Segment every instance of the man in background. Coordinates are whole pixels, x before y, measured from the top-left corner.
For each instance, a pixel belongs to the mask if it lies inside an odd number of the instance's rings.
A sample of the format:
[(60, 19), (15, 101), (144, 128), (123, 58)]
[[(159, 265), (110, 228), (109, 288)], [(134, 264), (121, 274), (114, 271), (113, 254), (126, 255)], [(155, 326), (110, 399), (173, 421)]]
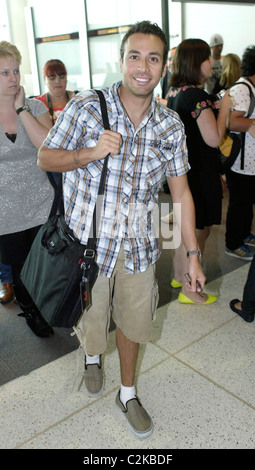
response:
[(212, 70), (212, 74), (205, 82), (205, 90), (210, 94), (212, 94), (215, 83), (217, 79), (221, 76), (222, 70), (222, 65), (221, 61), (222, 57), (221, 53), (222, 53), (224, 41), (223, 42), (223, 37), (219, 34), (214, 34), (210, 39), (210, 40), (209, 44), (211, 48)]

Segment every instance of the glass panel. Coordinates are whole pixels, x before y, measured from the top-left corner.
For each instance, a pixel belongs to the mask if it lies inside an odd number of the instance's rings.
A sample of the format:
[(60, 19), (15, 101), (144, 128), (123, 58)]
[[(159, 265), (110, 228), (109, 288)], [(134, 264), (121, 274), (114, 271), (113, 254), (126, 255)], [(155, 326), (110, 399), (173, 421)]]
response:
[(10, 40), (9, 22), (8, 17), (7, 9), (6, 0), (0, 0), (0, 10), (1, 14), (0, 19), (0, 41), (2, 41), (4, 40), (9, 42)]
[(39, 77), (41, 93), (47, 91), (45, 87), (43, 75), (43, 67), (47, 60), (56, 58), (60, 60), (65, 64), (67, 71), (67, 89), (72, 91), (76, 90), (80, 90), (84, 88), (84, 84), (82, 82), (82, 74), (80, 56), (80, 52), (79, 39), (75, 40), (71, 40), (59, 41), (53, 42), (41, 43), (37, 45), (37, 51), (38, 65)]
[(102, 37), (89, 38), (89, 48), (91, 61), (92, 81), (92, 87), (100, 87), (111, 86), (115, 82), (121, 79), (122, 77), (120, 70), (119, 60), (120, 56), (119, 52), (122, 35), (118, 34)]
[(170, 38), (169, 45), (170, 43), (170, 48), (177, 47), (178, 45), (182, 40), (182, 19), (181, 4), (180, 2), (176, 3), (172, 3), (172, 1), (169, 1), (169, 24)]
[(77, 8), (79, 9), (81, 0), (64, 0), (45, 0), (41, 1), (37, 0), (29, 0), (28, 5), (29, 6), (33, 7), (34, 16), (35, 22), (34, 21), (35, 35), (37, 37), (43, 37), (64, 34), (70, 33), (78, 31), (79, 17), (79, 11), (77, 13)]
[[(101, 0), (86, 0), (87, 12), (88, 31), (103, 29), (119, 26), (125, 26), (133, 24), (138, 21), (144, 20), (144, 13), (146, 10), (146, 19), (150, 20), (157, 23), (161, 26), (161, 0), (154, 0), (154, 2), (149, 2), (146, 0), (130, 0), (127, 2), (121, 2), (118, 0), (107, 0), (107, 8), (102, 8)], [(101, 87), (110, 86), (114, 83), (122, 78), (120, 71), (119, 61), (120, 57), (120, 46), (124, 33), (98, 36), (88, 38), (89, 51), (90, 57), (90, 65), (92, 81), (92, 87)]]
[[(70, 90), (81, 90), (88, 86), (89, 81), (87, 48), (86, 25), (85, 17), (84, 0), (73, 0), (70, 8), (70, 0), (45, 0), (41, 2), (38, 0), (28, 0), (29, 7), (32, 7), (34, 32), (35, 38), (37, 67), (40, 87), (40, 93), (47, 91), (45, 85), (43, 75), (43, 68), (46, 61), (52, 59), (58, 59), (63, 61), (66, 66), (68, 78), (67, 87)], [(69, 36), (75, 33), (75, 38), (72, 39), (67, 37), (64, 41), (62, 36)], [(44, 39), (42, 43), (37, 39)]]

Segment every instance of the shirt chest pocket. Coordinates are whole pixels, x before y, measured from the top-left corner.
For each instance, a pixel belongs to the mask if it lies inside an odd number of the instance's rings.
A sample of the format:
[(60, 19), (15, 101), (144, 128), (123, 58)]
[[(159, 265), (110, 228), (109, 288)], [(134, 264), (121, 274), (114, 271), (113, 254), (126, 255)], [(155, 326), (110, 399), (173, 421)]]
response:
[[(90, 178), (94, 179), (95, 178), (100, 179), (100, 178), (102, 171), (104, 160), (103, 158), (102, 160), (98, 160), (91, 162), (86, 166), (85, 171), (87, 174), (87, 180)], [(91, 131), (87, 131), (86, 136), (83, 140), (82, 148), (91, 148), (95, 147), (98, 142), (98, 141), (102, 134), (103, 133), (96, 130), (89, 130)], [(107, 167), (107, 174), (109, 174), (109, 171)]]
[(82, 142), (82, 147), (88, 147), (90, 148), (95, 146), (98, 142), (102, 134), (102, 132), (99, 132), (97, 129), (95, 130), (88, 128), (90, 129), (86, 129), (86, 133), (83, 137)]
[(162, 144), (157, 144), (148, 147), (147, 155), (148, 155), (146, 166), (146, 182), (155, 189), (159, 190), (160, 188), (162, 177), (165, 172), (168, 162), (166, 156), (166, 152), (170, 152), (170, 149), (166, 149)]

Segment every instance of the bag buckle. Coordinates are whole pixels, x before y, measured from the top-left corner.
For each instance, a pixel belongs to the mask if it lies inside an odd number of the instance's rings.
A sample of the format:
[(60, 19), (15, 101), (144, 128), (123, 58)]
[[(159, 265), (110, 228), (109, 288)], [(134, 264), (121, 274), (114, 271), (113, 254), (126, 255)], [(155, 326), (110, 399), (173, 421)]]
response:
[(80, 266), (84, 271), (85, 272), (89, 267), (90, 269), (90, 260), (93, 260), (95, 257), (95, 250), (87, 248), (86, 248), (84, 252), (84, 259), (81, 264)]
[(95, 257), (95, 250), (91, 249), (86, 249), (84, 252), (84, 256), (85, 258), (89, 258), (91, 259)]

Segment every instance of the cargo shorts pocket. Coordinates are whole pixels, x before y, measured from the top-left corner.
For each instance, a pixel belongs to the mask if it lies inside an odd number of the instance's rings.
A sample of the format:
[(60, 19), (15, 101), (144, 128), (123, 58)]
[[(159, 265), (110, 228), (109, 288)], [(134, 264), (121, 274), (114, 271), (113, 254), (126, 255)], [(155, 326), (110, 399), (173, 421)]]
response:
[(159, 293), (158, 282), (156, 278), (153, 282), (152, 293), (151, 299), (152, 303), (151, 308), (152, 306), (151, 312), (152, 316), (152, 320), (155, 320), (156, 318), (156, 312), (159, 300)]

